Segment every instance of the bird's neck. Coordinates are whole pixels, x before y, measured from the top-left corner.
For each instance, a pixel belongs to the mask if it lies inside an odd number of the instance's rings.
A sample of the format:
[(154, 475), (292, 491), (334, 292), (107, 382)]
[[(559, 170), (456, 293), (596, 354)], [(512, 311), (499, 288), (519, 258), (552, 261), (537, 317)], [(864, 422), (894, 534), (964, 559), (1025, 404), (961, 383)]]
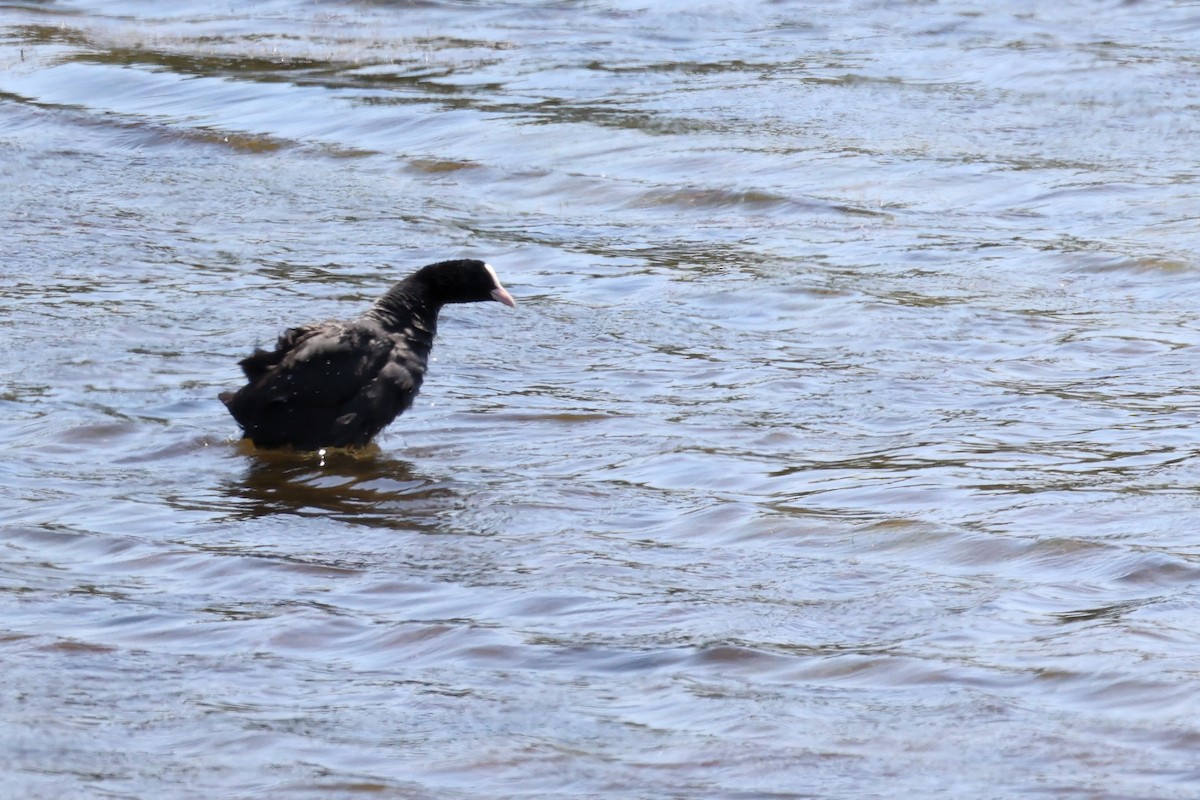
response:
[(436, 332), (438, 315), (441, 305), (433, 302), (422, 292), (399, 285), (380, 298), (366, 314), (391, 332), (403, 335), (411, 345), (429, 347)]

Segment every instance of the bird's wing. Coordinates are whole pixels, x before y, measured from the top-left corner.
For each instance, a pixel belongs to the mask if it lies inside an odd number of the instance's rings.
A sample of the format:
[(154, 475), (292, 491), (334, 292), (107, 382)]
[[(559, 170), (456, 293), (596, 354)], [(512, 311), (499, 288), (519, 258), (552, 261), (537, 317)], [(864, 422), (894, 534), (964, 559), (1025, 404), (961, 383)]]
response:
[(301, 341), (331, 327), (328, 323), (324, 324), (319, 323), (287, 329), (278, 339), (275, 349), (270, 351), (258, 348), (250, 355), (240, 361), (239, 365), (248, 380), (253, 381), (260, 377), (273, 367), (277, 366)]
[(264, 365), (257, 378), (252, 380), (252, 390), (261, 405), (280, 404), (314, 407), (334, 407), (342, 405), (368, 386), (388, 362), (394, 343), (389, 336), (374, 326), (324, 324), (286, 331), (281, 337), (276, 351), (260, 361)]

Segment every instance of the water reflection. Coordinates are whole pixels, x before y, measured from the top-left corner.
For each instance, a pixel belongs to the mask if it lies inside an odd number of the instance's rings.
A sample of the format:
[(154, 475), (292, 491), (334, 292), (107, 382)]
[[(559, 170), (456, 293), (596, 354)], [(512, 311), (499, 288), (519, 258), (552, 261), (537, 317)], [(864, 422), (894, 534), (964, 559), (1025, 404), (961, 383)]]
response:
[(388, 457), (375, 445), (358, 450), (338, 449), (316, 452), (300, 452), (259, 450), (243, 441), (235, 445), (248, 461), (246, 472), (240, 480), (227, 482), (222, 489), (241, 511), (239, 517), (249, 519), (278, 514), (321, 516), (367, 526), (433, 530), (433, 515), (449, 503), (454, 494), (448, 483), (421, 475), (410, 462)]

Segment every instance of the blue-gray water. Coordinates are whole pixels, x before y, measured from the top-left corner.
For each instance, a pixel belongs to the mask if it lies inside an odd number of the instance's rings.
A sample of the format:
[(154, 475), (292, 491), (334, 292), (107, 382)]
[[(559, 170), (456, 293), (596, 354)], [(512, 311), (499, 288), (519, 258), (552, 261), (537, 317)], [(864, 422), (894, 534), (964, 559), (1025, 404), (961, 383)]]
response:
[[(1200, 182), (1200, 7), (1192, 3), (773, 2), (188, 2), (37, 2), (0, 4), (0, 796), (18, 798), (898, 798), (1193, 798), (1200, 795), (1200, 466), (1196, 445)], [(448, 308), (422, 397), (366, 454), (261, 455), (241, 445), (216, 393), (238, 385), (237, 359), (293, 323), (355, 314), (412, 267), (456, 255), (487, 258), (521, 304)]]

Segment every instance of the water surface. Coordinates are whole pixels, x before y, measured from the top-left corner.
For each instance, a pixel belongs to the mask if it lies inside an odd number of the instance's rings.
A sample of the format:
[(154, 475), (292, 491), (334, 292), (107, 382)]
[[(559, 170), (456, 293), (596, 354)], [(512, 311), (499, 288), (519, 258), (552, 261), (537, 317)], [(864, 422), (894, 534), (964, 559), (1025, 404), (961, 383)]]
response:
[[(248, 4), (47, 2), (0, 4), (0, 446), (0, 654), (0, 785), (8, 797), (784, 798), (793, 797), (1193, 798), (1197, 793), (1200, 466), (1194, 450), (1198, 175), (1200, 14), (1192, 3), (849, 3), (335, 2)], [(445, 312), (430, 374), (416, 406), (363, 453), (269, 454), (243, 447), (215, 394), (238, 383), (237, 359), (290, 324), (355, 313), (415, 266), (458, 255), (490, 260), (521, 305), (452, 307)]]

